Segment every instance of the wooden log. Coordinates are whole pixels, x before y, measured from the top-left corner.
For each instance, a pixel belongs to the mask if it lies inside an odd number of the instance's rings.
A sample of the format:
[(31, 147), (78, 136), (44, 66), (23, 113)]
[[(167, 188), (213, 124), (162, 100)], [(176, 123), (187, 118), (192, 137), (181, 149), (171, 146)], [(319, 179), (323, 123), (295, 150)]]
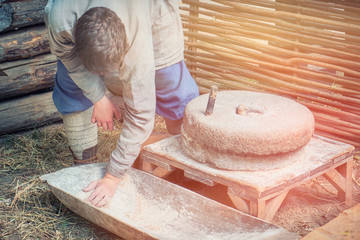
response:
[(50, 52), (50, 49), (48, 35), (45, 26), (41, 25), (42, 26), (38, 26), (23, 30), (8, 32), (1, 35), (0, 42), (0, 62), (12, 60), (16, 60), (33, 57), (42, 54)]
[(0, 64), (0, 100), (3, 100), (12, 97), (26, 94), (54, 86), (54, 79), (56, 72), (56, 57), (50, 54), (45, 54), (35, 58), (15, 61), (5, 62)]
[(44, 22), (44, 8), (48, 0), (16, 0), (8, 1), (0, 0), (0, 32), (12, 30), (27, 26), (30, 26), (40, 24)]
[(38, 127), (43, 126), (49, 123), (58, 122), (62, 120), (61, 115), (57, 110), (53, 103), (52, 96), (52, 92), (48, 92), (44, 93), (31, 95), (24, 97), (2, 102), (0, 102), (0, 135), (11, 133), (22, 130), (31, 129)]

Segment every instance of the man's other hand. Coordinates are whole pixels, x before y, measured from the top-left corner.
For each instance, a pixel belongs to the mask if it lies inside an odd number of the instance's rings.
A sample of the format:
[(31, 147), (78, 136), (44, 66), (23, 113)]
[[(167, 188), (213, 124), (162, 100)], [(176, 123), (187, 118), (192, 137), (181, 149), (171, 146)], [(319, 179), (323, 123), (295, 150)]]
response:
[(94, 190), (88, 198), (87, 201), (93, 205), (100, 207), (104, 206), (110, 203), (111, 200), (116, 191), (118, 185), (120, 181), (120, 178), (115, 177), (108, 173), (106, 173), (106, 174), (102, 179), (91, 182), (87, 187), (83, 189), (84, 192), (88, 192)]
[(121, 116), (119, 108), (105, 95), (103, 98), (94, 104), (94, 108), (91, 121), (93, 122), (91, 123), (97, 123), (98, 127), (102, 127), (105, 130), (114, 130), (113, 119), (114, 116), (116, 120), (120, 119)]

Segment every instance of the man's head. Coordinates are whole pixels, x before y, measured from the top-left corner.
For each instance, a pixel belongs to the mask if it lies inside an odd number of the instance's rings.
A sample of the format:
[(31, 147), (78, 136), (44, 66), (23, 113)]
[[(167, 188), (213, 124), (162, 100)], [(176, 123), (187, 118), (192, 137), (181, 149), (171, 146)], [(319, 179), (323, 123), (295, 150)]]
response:
[(87, 69), (92, 72), (100, 75), (104, 75), (112, 72), (120, 67), (127, 48), (125, 28), (119, 17), (110, 9), (103, 7), (96, 7), (88, 10), (79, 18), (75, 26), (75, 50), (81, 60)]

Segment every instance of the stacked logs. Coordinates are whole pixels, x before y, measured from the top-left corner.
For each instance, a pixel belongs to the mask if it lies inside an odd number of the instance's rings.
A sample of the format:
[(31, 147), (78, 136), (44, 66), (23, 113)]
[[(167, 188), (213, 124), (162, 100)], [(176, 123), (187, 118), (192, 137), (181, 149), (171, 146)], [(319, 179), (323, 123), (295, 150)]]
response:
[(182, 17), (186, 39), (185, 57), (188, 65), (199, 86), (203, 91), (207, 91), (211, 85), (215, 85), (222, 89), (235, 89), (268, 92), (289, 97), (307, 106), (314, 114), (316, 122), (316, 134), (324, 136), (360, 147), (360, 6), (360, 2), (345, 0), (320, 1), (314, 0), (241, 0), (232, 1), (221, 0), (183, 0), (182, 11)]
[(15, 1), (10, 1), (0, 0), (0, 105), (0, 135), (41, 126), (50, 123), (60, 121), (61, 117), (53, 104), (51, 96), (54, 83), (54, 78), (56, 71), (56, 58), (50, 54), (48, 38), (43, 19), (44, 14), (44, 10), (47, 0)]

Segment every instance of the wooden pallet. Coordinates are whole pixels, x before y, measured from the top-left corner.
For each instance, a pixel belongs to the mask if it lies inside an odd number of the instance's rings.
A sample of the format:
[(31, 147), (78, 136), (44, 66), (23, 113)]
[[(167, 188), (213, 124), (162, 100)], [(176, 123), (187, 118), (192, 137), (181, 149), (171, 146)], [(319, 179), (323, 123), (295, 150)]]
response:
[(354, 147), (350, 145), (322, 137), (318, 136), (314, 136), (310, 142), (304, 149), (298, 160), (284, 168), (268, 171), (232, 171), (217, 169), (206, 164), (203, 164), (192, 159), (183, 152), (181, 146), (181, 135), (176, 135), (151, 144), (144, 147), (140, 155), (141, 169), (154, 175), (162, 178), (168, 175), (176, 169), (184, 170), (185, 176), (211, 186), (217, 184), (221, 184), (227, 187), (227, 192), (237, 209), (244, 212), (268, 221), (271, 221), (280, 207), (289, 190), (305, 182), (322, 175), (338, 190), (338, 196), (340, 200), (345, 202), (346, 205), (351, 205), (352, 201), (352, 163), (354, 151)]

